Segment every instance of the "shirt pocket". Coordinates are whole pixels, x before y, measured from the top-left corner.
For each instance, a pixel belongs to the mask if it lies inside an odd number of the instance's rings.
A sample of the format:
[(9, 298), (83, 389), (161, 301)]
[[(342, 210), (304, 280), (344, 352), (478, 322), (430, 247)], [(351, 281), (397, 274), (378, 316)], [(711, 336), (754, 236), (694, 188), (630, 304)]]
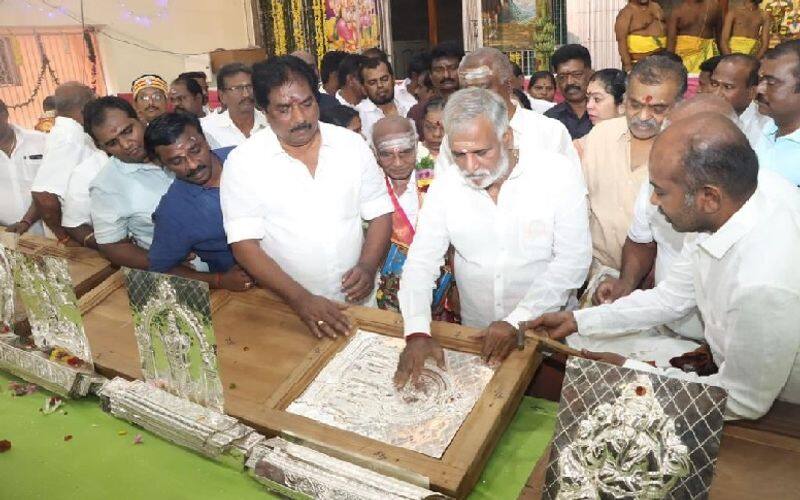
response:
[(42, 162), (42, 158), (30, 159), (32, 158), (26, 157), (22, 159), (22, 173), (23, 177), (26, 181), (33, 182), (40, 167)]
[(552, 256), (553, 251), (552, 222), (543, 218), (533, 217), (521, 217), (518, 221), (518, 227), (516, 232), (518, 249), (522, 256), (533, 260), (548, 259)]

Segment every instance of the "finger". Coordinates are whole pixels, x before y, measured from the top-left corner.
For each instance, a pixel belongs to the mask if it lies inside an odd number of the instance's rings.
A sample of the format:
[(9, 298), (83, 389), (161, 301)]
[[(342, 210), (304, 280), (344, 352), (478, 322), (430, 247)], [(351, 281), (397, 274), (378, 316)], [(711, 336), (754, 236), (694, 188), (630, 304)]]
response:
[(511, 351), (513, 347), (513, 343), (509, 342), (507, 340), (497, 345), (490, 359), (488, 364), (491, 366), (498, 366), (507, 358)]
[(337, 333), (345, 335), (349, 333), (350, 328), (350, 324), (347, 317), (336, 308), (329, 307), (321, 314), (321, 319), (334, 329)]
[(411, 373), (410, 378), (412, 385), (418, 389), (422, 387), (422, 384), (420, 384), (420, 380), (422, 369), (424, 366), (425, 359), (420, 360), (415, 357), (410, 360), (411, 366)]
[(362, 300), (367, 297), (372, 289), (372, 285), (368, 280), (359, 281), (357, 285), (347, 291), (346, 292), (349, 300), (355, 302)]
[(493, 349), (494, 344), (495, 340), (493, 335), (489, 331), (485, 331), (484, 338), (481, 351), (481, 357), (484, 362), (488, 361), (489, 358)]
[(332, 339), (338, 338), (337, 331), (326, 322), (319, 323), (319, 329), (323, 334)]
[(592, 298), (592, 302), (594, 305), (598, 305), (607, 301), (610, 294), (610, 288), (603, 283), (596, 289), (594, 294)]
[(542, 315), (532, 320), (523, 322), (526, 330), (535, 330), (545, 326), (545, 319), (546, 315)]
[(446, 361), (444, 354), (444, 350), (441, 347), (437, 345), (433, 352), (433, 358), (438, 366), (441, 370), (445, 371), (447, 370)]
[(305, 320), (305, 322), (307, 326), (310, 331), (316, 338), (321, 339), (323, 336), (323, 334), (319, 329), (314, 321), (309, 320)]
[(341, 286), (343, 291), (351, 287), (358, 282), (360, 277), (360, 273), (356, 272), (355, 268), (348, 271), (343, 275), (342, 280), (342, 284)]
[(399, 360), (397, 369), (394, 376), (394, 382), (395, 388), (399, 390), (403, 388), (406, 384), (408, 380), (410, 374), (408, 364), (408, 359), (404, 352), (402, 353)]

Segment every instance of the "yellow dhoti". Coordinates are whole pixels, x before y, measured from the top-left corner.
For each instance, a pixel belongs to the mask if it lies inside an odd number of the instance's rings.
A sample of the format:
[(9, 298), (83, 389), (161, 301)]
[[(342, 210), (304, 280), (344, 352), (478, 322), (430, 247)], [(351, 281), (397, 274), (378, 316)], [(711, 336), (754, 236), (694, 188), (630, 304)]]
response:
[(704, 39), (696, 36), (684, 35), (679, 35), (676, 39), (676, 47), (675, 51), (681, 58), (688, 72), (695, 74), (700, 72), (700, 65), (706, 60), (719, 54), (717, 45), (714, 39)]
[(666, 37), (660, 36), (628, 35), (627, 40), (628, 49), (634, 63), (635, 62), (652, 53), (666, 49), (667, 42)]
[(732, 53), (739, 53), (751, 55), (755, 55), (758, 49), (759, 41), (753, 38), (737, 36), (732, 36), (729, 41), (729, 46)]

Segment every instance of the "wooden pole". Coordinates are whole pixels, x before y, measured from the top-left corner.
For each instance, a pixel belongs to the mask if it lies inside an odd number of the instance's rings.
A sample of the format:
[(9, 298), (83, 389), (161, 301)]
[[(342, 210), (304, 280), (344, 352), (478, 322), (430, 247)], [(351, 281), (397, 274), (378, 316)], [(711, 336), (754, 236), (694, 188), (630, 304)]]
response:
[(437, 0), (427, 0), (428, 21), (429, 37), (429, 42), (431, 46), (438, 45), (438, 9)]

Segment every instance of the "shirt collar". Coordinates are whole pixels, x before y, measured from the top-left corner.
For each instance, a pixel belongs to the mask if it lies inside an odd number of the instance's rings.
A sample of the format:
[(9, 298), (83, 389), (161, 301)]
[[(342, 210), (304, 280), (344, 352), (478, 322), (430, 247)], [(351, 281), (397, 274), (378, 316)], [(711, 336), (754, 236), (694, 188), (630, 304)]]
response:
[[(257, 109), (254, 109), (254, 123), (253, 127), (251, 131), (251, 135), (255, 132), (261, 129), (266, 127), (268, 124), (265, 116), (262, 112)], [(225, 126), (230, 127), (237, 128), (232, 119), (228, 108), (223, 113), (219, 114), (220, 118), (224, 123)]]
[(750, 231), (756, 225), (759, 213), (763, 212), (764, 196), (760, 188), (757, 188), (753, 194), (741, 208), (728, 219), (718, 230), (703, 241), (699, 245), (707, 251), (713, 257), (718, 260), (724, 257), (728, 250)]
[[(274, 156), (287, 154), (271, 127), (267, 126), (264, 130), (258, 133), (264, 138), (264, 143), (267, 148), (267, 154)], [(338, 127), (320, 121), (318, 123), (319, 131), (321, 138), (321, 147), (328, 147), (333, 146), (333, 140), (330, 136), (328, 129)]]
[(111, 157), (111, 161), (115, 162), (123, 173), (130, 174), (142, 170), (154, 170), (165, 171), (159, 166), (149, 162), (143, 163), (127, 163), (122, 161), (115, 157)]
[(797, 143), (800, 143), (800, 127), (789, 134), (779, 137), (777, 135), (778, 131), (778, 127), (774, 120), (770, 120), (763, 128), (763, 134), (768, 138), (770, 142), (774, 143), (778, 140), (786, 140)]

